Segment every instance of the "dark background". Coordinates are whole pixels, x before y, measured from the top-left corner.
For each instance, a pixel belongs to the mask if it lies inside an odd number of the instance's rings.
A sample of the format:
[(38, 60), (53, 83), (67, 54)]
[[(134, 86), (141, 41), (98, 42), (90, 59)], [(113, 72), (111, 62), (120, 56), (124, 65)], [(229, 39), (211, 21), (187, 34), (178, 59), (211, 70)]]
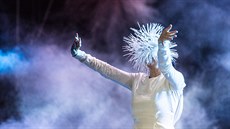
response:
[[(175, 40), (178, 44), (177, 50), (180, 56), (177, 60), (177, 69), (183, 73), (185, 77), (187, 85), (185, 89), (185, 102), (184, 111), (181, 119), (177, 124), (177, 128), (186, 129), (226, 129), (230, 128), (230, 93), (230, 17), (230, 0), (204, 0), (200, 1), (182, 0), (71, 0), (2, 0), (0, 3), (0, 129), (4, 128), (27, 128), (29, 129), (43, 127), (48, 129), (65, 128), (71, 129), (82, 128), (90, 128), (94, 127), (106, 129), (119, 128), (132, 128), (132, 124), (130, 106), (130, 93), (123, 88), (117, 88), (117, 85), (100, 77), (72, 58), (69, 50), (73, 40), (75, 32), (79, 33), (83, 40), (82, 50), (124, 70), (130, 71), (134, 71), (126, 61), (128, 60), (123, 57), (122, 46), (126, 44), (123, 41), (123, 36), (127, 36), (130, 32), (129, 27), (137, 27), (137, 22), (144, 23), (157, 22), (166, 26), (173, 23), (173, 28), (179, 31), (178, 36)], [(47, 119), (46, 123), (43, 119)]]

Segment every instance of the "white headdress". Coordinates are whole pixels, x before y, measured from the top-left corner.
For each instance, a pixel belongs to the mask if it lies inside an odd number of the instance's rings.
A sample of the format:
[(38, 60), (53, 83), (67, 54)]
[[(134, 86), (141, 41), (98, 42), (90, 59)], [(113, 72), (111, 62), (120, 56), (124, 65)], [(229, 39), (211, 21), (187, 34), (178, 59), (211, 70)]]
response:
[[(130, 28), (134, 33), (135, 34), (131, 34), (127, 37), (124, 37), (124, 41), (128, 44), (122, 48), (125, 50), (123, 51), (128, 52), (128, 53), (124, 55), (130, 57), (129, 62), (131, 62), (134, 67), (135, 68), (140, 71), (147, 70), (147, 69), (146, 65), (149, 64), (153, 63), (153, 60), (157, 61), (158, 41), (158, 39), (160, 36), (164, 27), (162, 25), (155, 23), (150, 23), (145, 26), (144, 25), (140, 26), (140, 25), (138, 22), (139, 29)], [(174, 58), (176, 58), (179, 56), (178, 55), (175, 49), (170, 49), (177, 46), (176, 43), (172, 43), (172, 41), (169, 45), (171, 56), (171, 58), (174, 62)]]

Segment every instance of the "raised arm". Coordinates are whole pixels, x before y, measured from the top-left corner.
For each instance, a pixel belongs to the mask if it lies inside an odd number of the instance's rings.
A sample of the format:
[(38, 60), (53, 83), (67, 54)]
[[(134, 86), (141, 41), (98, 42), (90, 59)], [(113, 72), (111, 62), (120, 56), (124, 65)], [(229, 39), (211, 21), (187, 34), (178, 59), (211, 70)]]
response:
[(160, 70), (173, 87), (175, 89), (180, 90), (178, 89), (183, 89), (185, 86), (184, 78), (181, 72), (178, 71), (173, 67), (171, 59), (169, 44), (170, 46), (170, 40), (173, 40), (174, 37), (177, 37), (176, 33), (179, 33), (175, 30), (176, 31), (170, 31), (172, 27), (172, 25), (170, 25), (170, 26), (163, 30), (163, 31), (158, 41), (158, 62), (159, 68)]
[(74, 43), (71, 48), (71, 53), (73, 57), (74, 57), (85, 64), (89, 67), (98, 72), (103, 76), (116, 82), (124, 86), (129, 89), (133, 88), (132, 87), (132, 85), (135, 75), (134, 73), (129, 73), (121, 70), (113, 66), (112, 66), (105, 62), (95, 58), (96, 57), (92, 57), (90, 54), (86, 54), (84, 51), (80, 50), (81, 44), (81, 40), (78, 36), (78, 34), (77, 33), (75, 39)]

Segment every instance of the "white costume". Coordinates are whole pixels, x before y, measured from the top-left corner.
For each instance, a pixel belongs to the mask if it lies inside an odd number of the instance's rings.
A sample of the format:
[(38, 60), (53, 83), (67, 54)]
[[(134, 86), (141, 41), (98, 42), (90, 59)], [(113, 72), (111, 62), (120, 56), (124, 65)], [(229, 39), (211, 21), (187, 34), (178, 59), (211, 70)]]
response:
[[(130, 52), (126, 55), (130, 56), (130, 62), (132, 62), (137, 69), (141, 70), (145, 69), (146, 65), (153, 62), (153, 60), (157, 61), (161, 73), (159, 76), (150, 78), (147, 74), (143, 73), (129, 73), (116, 68), (102, 61), (95, 58), (88, 54), (83, 51), (79, 50), (80, 46), (72, 46), (72, 55), (76, 58), (101, 74), (105, 77), (115, 81), (120, 84), (126, 87), (132, 91), (132, 101), (133, 115), (135, 123), (134, 128), (137, 129), (174, 129), (174, 125), (180, 117), (182, 112), (183, 104), (183, 88), (185, 87), (184, 76), (172, 66), (172, 61), (174, 57), (177, 59), (178, 55), (174, 49), (170, 49), (176, 46), (176, 44), (166, 40), (162, 43), (158, 43), (158, 39), (160, 35), (163, 28), (160, 24), (151, 23), (141, 27), (138, 23), (139, 30), (131, 28), (134, 32), (134, 34), (124, 38), (124, 41), (128, 43), (128, 45), (124, 47), (126, 51)], [(81, 46), (81, 41), (77, 34), (76, 40)]]
[(109, 79), (113, 80), (126, 87), (132, 91), (132, 102), (133, 114), (135, 122), (134, 129), (174, 129), (174, 125), (181, 115), (183, 106), (183, 89), (185, 86), (183, 75), (173, 68), (171, 61), (171, 57), (168, 50), (170, 42), (164, 42), (164, 45), (158, 43), (158, 64), (162, 74), (156, 77), (150, 78), (147, 74), (143, 73), (129, 73), (116, 68), (102, 61), (95, 58), (88, 54), (86, 54), (86, 57), (81, 61), (104, 76)]

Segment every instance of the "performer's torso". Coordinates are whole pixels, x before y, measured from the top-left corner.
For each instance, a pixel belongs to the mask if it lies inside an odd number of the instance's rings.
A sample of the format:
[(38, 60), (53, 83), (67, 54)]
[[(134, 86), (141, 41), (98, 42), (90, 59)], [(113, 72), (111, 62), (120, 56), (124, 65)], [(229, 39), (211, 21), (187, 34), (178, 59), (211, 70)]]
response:
[[(162, 74), (158, 76), (153, 78), (148, 78), (147, 74), (139, 74), (135, 80), (133, 86), (132, 90), (133, 98), (132, 105), (133, 103), (133, 113), (135, 121), (135, 129), (174, 129), (174, 124), (176, 119), (177, 120), (179, 116), (180, 117), (182, 109), (183, 101), (182, 91), (179, 91), (173, 90), (171, 86), (164, 76)], [(178, 103), (180, 103), (180, 106), (178, 106)]]

